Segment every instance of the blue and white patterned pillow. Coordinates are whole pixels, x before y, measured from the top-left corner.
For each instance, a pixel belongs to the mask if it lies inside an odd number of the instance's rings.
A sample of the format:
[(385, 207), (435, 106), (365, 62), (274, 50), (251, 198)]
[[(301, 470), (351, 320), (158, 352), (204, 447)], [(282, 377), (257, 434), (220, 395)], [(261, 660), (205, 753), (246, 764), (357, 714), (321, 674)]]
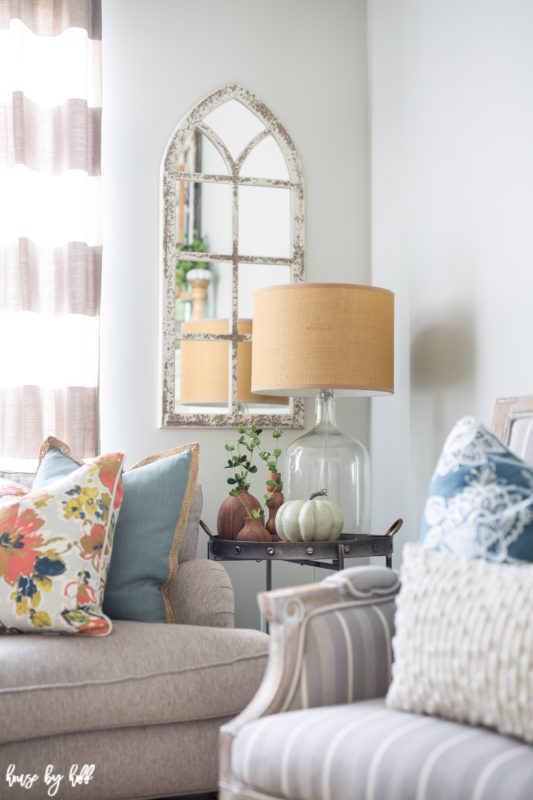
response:
[(431, 482), (422, 520), (420, 540), (424, 547), (446, 552), (500, 563), (533, 562), (533, 468), (513, 453), (487, 428), (472, 417), (464, 417), (454, 426), (446, 441)]

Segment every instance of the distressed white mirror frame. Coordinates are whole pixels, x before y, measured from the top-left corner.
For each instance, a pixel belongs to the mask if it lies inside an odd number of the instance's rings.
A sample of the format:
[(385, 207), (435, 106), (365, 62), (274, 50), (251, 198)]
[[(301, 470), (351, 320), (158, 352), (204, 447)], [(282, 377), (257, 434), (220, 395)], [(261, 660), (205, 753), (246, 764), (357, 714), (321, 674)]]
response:
[[(175, 129), (168, 143), (163, 157), (161, 171), (162, 215), (161, 219), (162, 313), (162, 366), (161, 427), (183, 426), (188, 427), (206, 426), (233, 427), (240, 424), (247, 426), (301, 428), (304, 424), (304, 399), (290, 397), (288, 413), (257, 413), (240, 408), (237, 393), (238, 369), (238, 343), (252, 341), (252, 335), (238, 333), (238, 264), (275, 265), (283, 264), (290, 267), (290, 282), (304, 281), (304, 186), (302, 165), (292, 140), (277, 118), (253, 93), (238, 84), (231, 84), (216, 90), (192, 108)], [(176, 287), (176, 260), (229, 262), (232, 272), (232, 303), (230, 332), (226, 334), (177, 332), (175, 319)], [(232, 253), (194, 252), (176, 249), (176, 192), (178, 179), (196, 182), (223, 182), (232, 186)], [(230, 400), (227, 413), (185, 413), (176, 411), (176, 339), (208, 341), (227, 341), (231, 344), (230, 381)], [(291, 200), (290, 257), (286, 258), (239, 254), (239, 185), (290, 189)], [(265, 129), (252, 140), (235, 161), (222, 141), (203, 121), (207, 115), (229, 100), (237, 100), (263, 123)], [(178, 166), (186, 144), (195, 130), (205, 135), (217, 149), (228, 167), (229, 176), (178, 172)], [(249, 152), (268, 135), (272, 135), (281, 150), (287, 166), (288, 180), (241, 176), (238, 171)]]

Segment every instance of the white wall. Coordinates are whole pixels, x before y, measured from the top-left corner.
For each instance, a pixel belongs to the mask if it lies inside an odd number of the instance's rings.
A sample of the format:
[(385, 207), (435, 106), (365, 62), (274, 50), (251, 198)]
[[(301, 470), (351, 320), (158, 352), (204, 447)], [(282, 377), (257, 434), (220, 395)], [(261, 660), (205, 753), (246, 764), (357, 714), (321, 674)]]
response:
[(471, 413), (490, 424), (495, 397), (533, 392), (530, 349), (533, 338), (533, 91), (533, 3), (522, 0), (368, 0), (370, 63), (373, 281), (397, 291), (396, 393), (392, 401), (372, 404), (372, 448), (376, 481), (374, 497), (375, 526), (401, 516), (407, 521), (401, 539), (416, 539), (428, 481), (448, 430), (460, 415)]
[[(185, 111), (211, 91), (225, 83), (238, 81), (257, 94), (275, 113), (291, 135), (303, 161), (306, 183), (307, 279), (368, 283), (369, 259), (366, 38), (365, 2), (356, 0), (193, 0), (103, 0), (103, 124), (104, 262), (101, 327), (101, 449), (124, 449), (128, 463), (196, 438), (201, 444), (200, 478), (205, 492), (204, 520), (214, 529), (217, 509), (225, 495), (224, 443), (231, 440), (233, 431), (172, 429), (157, 429), (158, 390), (159, 166), (166, 141)], [(253, 563), (230, 565), (237, 596), (237, 624), (254, 626), (259, 624), (255, 593), (264, 586), (264, 566)], [(338, 414), (342, 429), (368, 442), (368, 409), (364, 401), (339, 401)], [(312, 571), (296, 565), (274, 565), (274, 585), (310, 579)], [(298, 434), (287, 430), (281, 443), (285, 446)]]

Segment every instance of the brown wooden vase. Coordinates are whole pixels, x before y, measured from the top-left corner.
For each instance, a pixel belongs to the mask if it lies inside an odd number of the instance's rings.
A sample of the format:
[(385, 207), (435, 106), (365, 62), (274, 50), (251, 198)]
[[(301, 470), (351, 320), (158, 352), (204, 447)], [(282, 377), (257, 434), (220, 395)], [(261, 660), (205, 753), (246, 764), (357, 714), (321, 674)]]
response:
[(238, 541), (259, 541), (270, 542), (272, 541), (270, 533), (267, 530), (264, 525), (264, 517), (247, 517), (242, 528), (239, 532), (236, 537)]
[[(281, 541), (277, 533), (275, 523), (275, 518), (278, 510), (284, 501), (283, 490), (283, 485), (280, 484), (273, 490), (267, 487), (266, 494), (267, 498), (273, 498), (271, 502), (267, 502), (267, 507), (269, 510), (269, 516), (265, 526), (273, 541)], [(269, 480), (275, 480), (280, 476), (280, 472), (269, 472)]]
[(262, 507), (259, 501), (249, 493), (247, 489), (240, 490), (239, 497), (230, 495), (223, 501), (219, 509), (217, 517), (217, 532), (220, 538), (231, 540), (235, 540), (239, 532), (243, 527), (248, 516), (247, 511), (258, 510)]

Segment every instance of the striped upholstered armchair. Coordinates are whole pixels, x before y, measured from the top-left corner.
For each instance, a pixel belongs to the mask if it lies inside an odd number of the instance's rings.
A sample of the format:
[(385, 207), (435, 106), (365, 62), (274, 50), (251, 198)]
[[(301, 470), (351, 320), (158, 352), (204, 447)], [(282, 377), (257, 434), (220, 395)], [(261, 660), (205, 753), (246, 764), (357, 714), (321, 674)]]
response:
[[(509, 650), (529, 686), (514, 706), (509, 690), (513, 661), (507, 662), (499, 710), (525, 726), (509, 735), (485, 720), (466, 724), (429, 713), (415, 713), (390, 707), (384, 700), (391, 680), (393, 634), (400, 631), (400, 580), (395, 570), (373, 567), (353, 567), (332, 575), (318, 584), (263, 593), (259, 597), (260, 609), (271, 625), (270, 661), (259, 691), (245, 710), (221, 729), (219, 800), (457, 800), (530, 800), (533, 796), (533, 657), (530, 621), (533, 612), (524, 607), (517, 620), (525, 632), (525, 650)], [(533, 463), (533, 397), (498, 405), (493, 430), (529, 463)], [(533, 594), (533, 566), (493, 565), (463, 558), (461, 569), (472, 569), (472, 581), (480, 574), (482, 591), (484, 570), (517, 570), (515, 583), (524, 581), (525, 606)], [(484, 681), (495, 683), (499, 675), (492, 651), (472, 679), (459, 675), (463, 693), (475, 695)], [(439, 558), (439, 566), (454, 557), (419, 548), (429, 560)], [(443, 593), (444, 606), (458, 603), (454, 584)], [(503, 615), (498, 628), (502, 646), (511, 629)], [(434, 590), (430, 580), (425, 605), (433, 604)], [(497, 616), (506, 599), (494, 606), (490, 614)], [(402, 596), (407, 583), (402, 565)], [(415, 686), (423, 669), (410, 679)], [(395, 678), (399, 659), (395, 644)], [(462, 583), (472, 587), (468, 573)], [(481, 626), (473, 626), (475, 639)]]
[(280, 589), (260, 595), (261, 611), (270, 622), (271, 642), (269, 666), (258, 694), (240, 716), (223, 727), (221, 733), (221, 773), (219, 787), (219, 800), (254, 798), (329, 798), (337, 800), (364, 798), (364, 774), (372, 770), (372, 757), (378, 755), (380, 746), (394, 728), (380, 699), (385, 695), (389, 683), (392, 656), (390, 642), (394, 624), (394, 599), (399, 587), (397, 572), (381, 567), (352, 567), (329, 577), (320, 583), (293, 589)]

